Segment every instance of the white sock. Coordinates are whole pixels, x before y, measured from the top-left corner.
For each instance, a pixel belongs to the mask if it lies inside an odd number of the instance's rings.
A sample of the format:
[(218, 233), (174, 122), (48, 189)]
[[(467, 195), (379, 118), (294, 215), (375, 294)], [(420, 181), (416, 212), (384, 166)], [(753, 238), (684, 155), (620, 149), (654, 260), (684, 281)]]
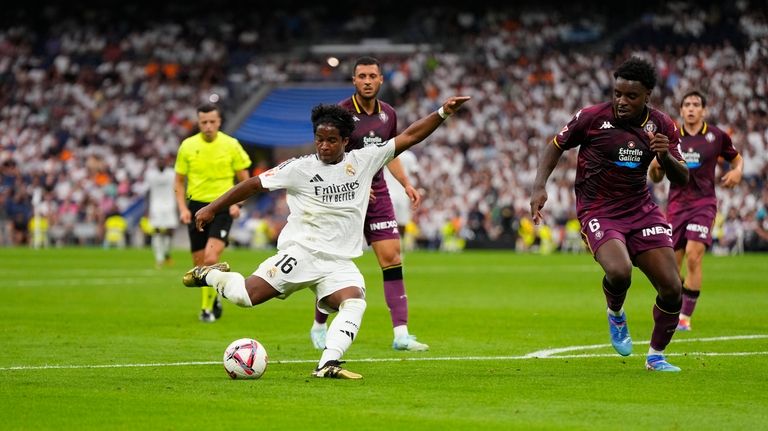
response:
[(609, 308), (607, 310), (608, 314), (617, 317), (621, 316), (624, 311), (623, 307), (618, 311), (614, 311)]
[(242, 307), (249, 307), (253, 306), (248, 293), (245, 287), (245, 279), (240, 273), (234, 272), (223, 272), (217, 269), (213, 269), (208, 272), (205, 280), (207, 284), (215, 288), (223, 297), (236, 304)]
[(664, 351), (663, 350), (659, 351), (654, 349), (651, 347), (650, 346), (648, 353), (649, 357), (651, 355), (664, 355)]
[(154, 234), (151, 238), (151, 243), (156, 263), (162, 263), (164, 260), (164, 255), (162, 243), (162, 237), (158, 234)]
[(326, 347), (319, 361), (318, 368), (322, 367), (327, 361), (334, 360), (339, 360), (350, 346), (358, 333), (366, 306), (365, 300), (361, 298), (352, 298), (346, 300), (340, 304), (339, 311), (337, 315), (330, 324), (326, 339)]
[(172, 237), (169, 235), (163, 235), (162, 238), (162, 242), (163, 260), (164, 262), (170, 255), (170, 253), (172, 245)]
[(393, 328), (394, 336), (395, 340), (401, 337), (407, 337), (409, 334), (408, 330), (407, 325), (400, 325)]
[(327, 327), (327, 322), (325, 323), (320, 323), (316, 321), (313, 320), (312, 330), (322, 329), (326, 329)]

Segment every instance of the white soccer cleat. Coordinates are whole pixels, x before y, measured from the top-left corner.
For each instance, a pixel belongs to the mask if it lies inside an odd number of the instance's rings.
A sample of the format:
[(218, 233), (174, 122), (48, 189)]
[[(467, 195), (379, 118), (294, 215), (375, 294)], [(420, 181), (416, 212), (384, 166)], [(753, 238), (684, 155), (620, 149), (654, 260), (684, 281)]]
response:
[(416, 340), (415, 335), (408, 335), (402, 336), (394, 339), (393, 343), (393, 347), (395, 350), (406, 351), (425, 351), (429, 350), (429, 346)]
[(316, 327), (318, 328), (313, 327), (310, 332), (310, 338), (315, 349), (321, 350), (325, 349), (327, 330), (326, 326), (321, 327)]

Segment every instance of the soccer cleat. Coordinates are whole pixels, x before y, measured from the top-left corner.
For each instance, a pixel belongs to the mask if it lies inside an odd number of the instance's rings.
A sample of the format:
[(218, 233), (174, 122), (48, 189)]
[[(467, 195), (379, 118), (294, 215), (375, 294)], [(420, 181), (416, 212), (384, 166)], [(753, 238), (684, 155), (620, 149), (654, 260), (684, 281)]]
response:
[(691, 328), (690, 319), (688, 319), (680, 318), (678, 324), (676, 328), (677, 331), (691, 331)]
[(344, 361), (331, 360), (326, 362), (324, 366), (316, 369), (312, 372), (312, 376), (319, 378), (353, 379), (351, 380), (362, 379), (362, 375), (340, 368)]
[(221, 262), (206, 266), (196, 266), (185, 273), (182, 279), (183, 284), (188, 287), (200, 287), (208, 285), (205, 280), (206, 275), (212, 270), (215, 269), (225, 272), (229, 272), (230, 268), (229, 264), (225, 262)]
[(417, 341), (415, 335), (408, 335), (402, 336), (394, 339), (393, 344), (393, 349), (397, 350), (406, 351), (426, 351), (430, 348), (428, 345)]
[(618, 353), (623, 356), (629, 356), (632, 352), (632, 341), (628, 329), (625, 312), (623, 310), (621, 316), (615, 316), (609, 312), (608, 315), (609, 329), (611, 344)]
[(323, 327), (315, 328), (313, 327), (310, 332), (310, 336), (312, 343), (315, 348), (322, 351), (325, 347), (327, 331), (327, 329), (324, 325)]
[(199, 315), (199, 320), (205, 323), (211, 323), (216, 321), (216, 318), (213, 312), (206, 310), (201, 310), (200, 317)]
[(214, 316), (217, 320), (220, 319), (223, 312), (223, 307), (220, 295), (217, 294), (217, 295), (214, 300), (213, 309), (212, 307), (212, 312)]
[(682, 371), (679, 367), (672, 365), (668, 363), (663, 355), (648, 355), (646, 362), (646, 369), (650, 371), (677, 372)]

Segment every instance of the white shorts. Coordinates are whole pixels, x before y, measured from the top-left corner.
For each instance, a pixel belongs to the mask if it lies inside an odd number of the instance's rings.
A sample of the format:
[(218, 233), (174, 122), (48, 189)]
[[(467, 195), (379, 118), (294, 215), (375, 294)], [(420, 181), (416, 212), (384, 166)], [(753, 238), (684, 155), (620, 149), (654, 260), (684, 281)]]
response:
[(161, 207), (157, 208), (150, 208), (149, 215), (149, 221), (151, 226), (156, 229), (175, 229), (178, 225), (178, 216), (175, 207)]
[(360, 287), (365, 296), (365, 287), (364, 278), (354, 263), (348, 259), (335, 257), (322, 253), (312, 253), (298, 245), (293, 245), (284, 250), (281, 250), (275, 255), (265, 260), (253, 274), (265, 280), (274, 288), (281, 293), (277, 298), (284, 299), (295, 292), (307, 287), (315, 293), (317, 300), (317, 308), (328, 315), (336, 311), (326, 306), (321, 300), (335, 292), (344, 288), (353, 286)]

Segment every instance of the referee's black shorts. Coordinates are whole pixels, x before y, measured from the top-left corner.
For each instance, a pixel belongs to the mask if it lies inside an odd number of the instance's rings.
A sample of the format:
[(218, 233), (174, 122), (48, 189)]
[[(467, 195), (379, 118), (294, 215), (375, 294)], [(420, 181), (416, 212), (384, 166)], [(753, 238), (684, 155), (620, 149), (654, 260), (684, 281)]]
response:
[(216, 214), (212, 222), (205, 225), (202, 231), (198, 231), (195, 226), (195, 213), (200, 209), (207, 205), (207, 203), (191, 200), (187, 202), (188, 207), (192, 214), (192, 219), (188, 227), (191, 251), (194, 252), (204, 249), (209, 238), (216, 238), (221, 240), (228, 246), (229, 232), (231, 228), (233, 220), (230, 214), (228, 208)]

